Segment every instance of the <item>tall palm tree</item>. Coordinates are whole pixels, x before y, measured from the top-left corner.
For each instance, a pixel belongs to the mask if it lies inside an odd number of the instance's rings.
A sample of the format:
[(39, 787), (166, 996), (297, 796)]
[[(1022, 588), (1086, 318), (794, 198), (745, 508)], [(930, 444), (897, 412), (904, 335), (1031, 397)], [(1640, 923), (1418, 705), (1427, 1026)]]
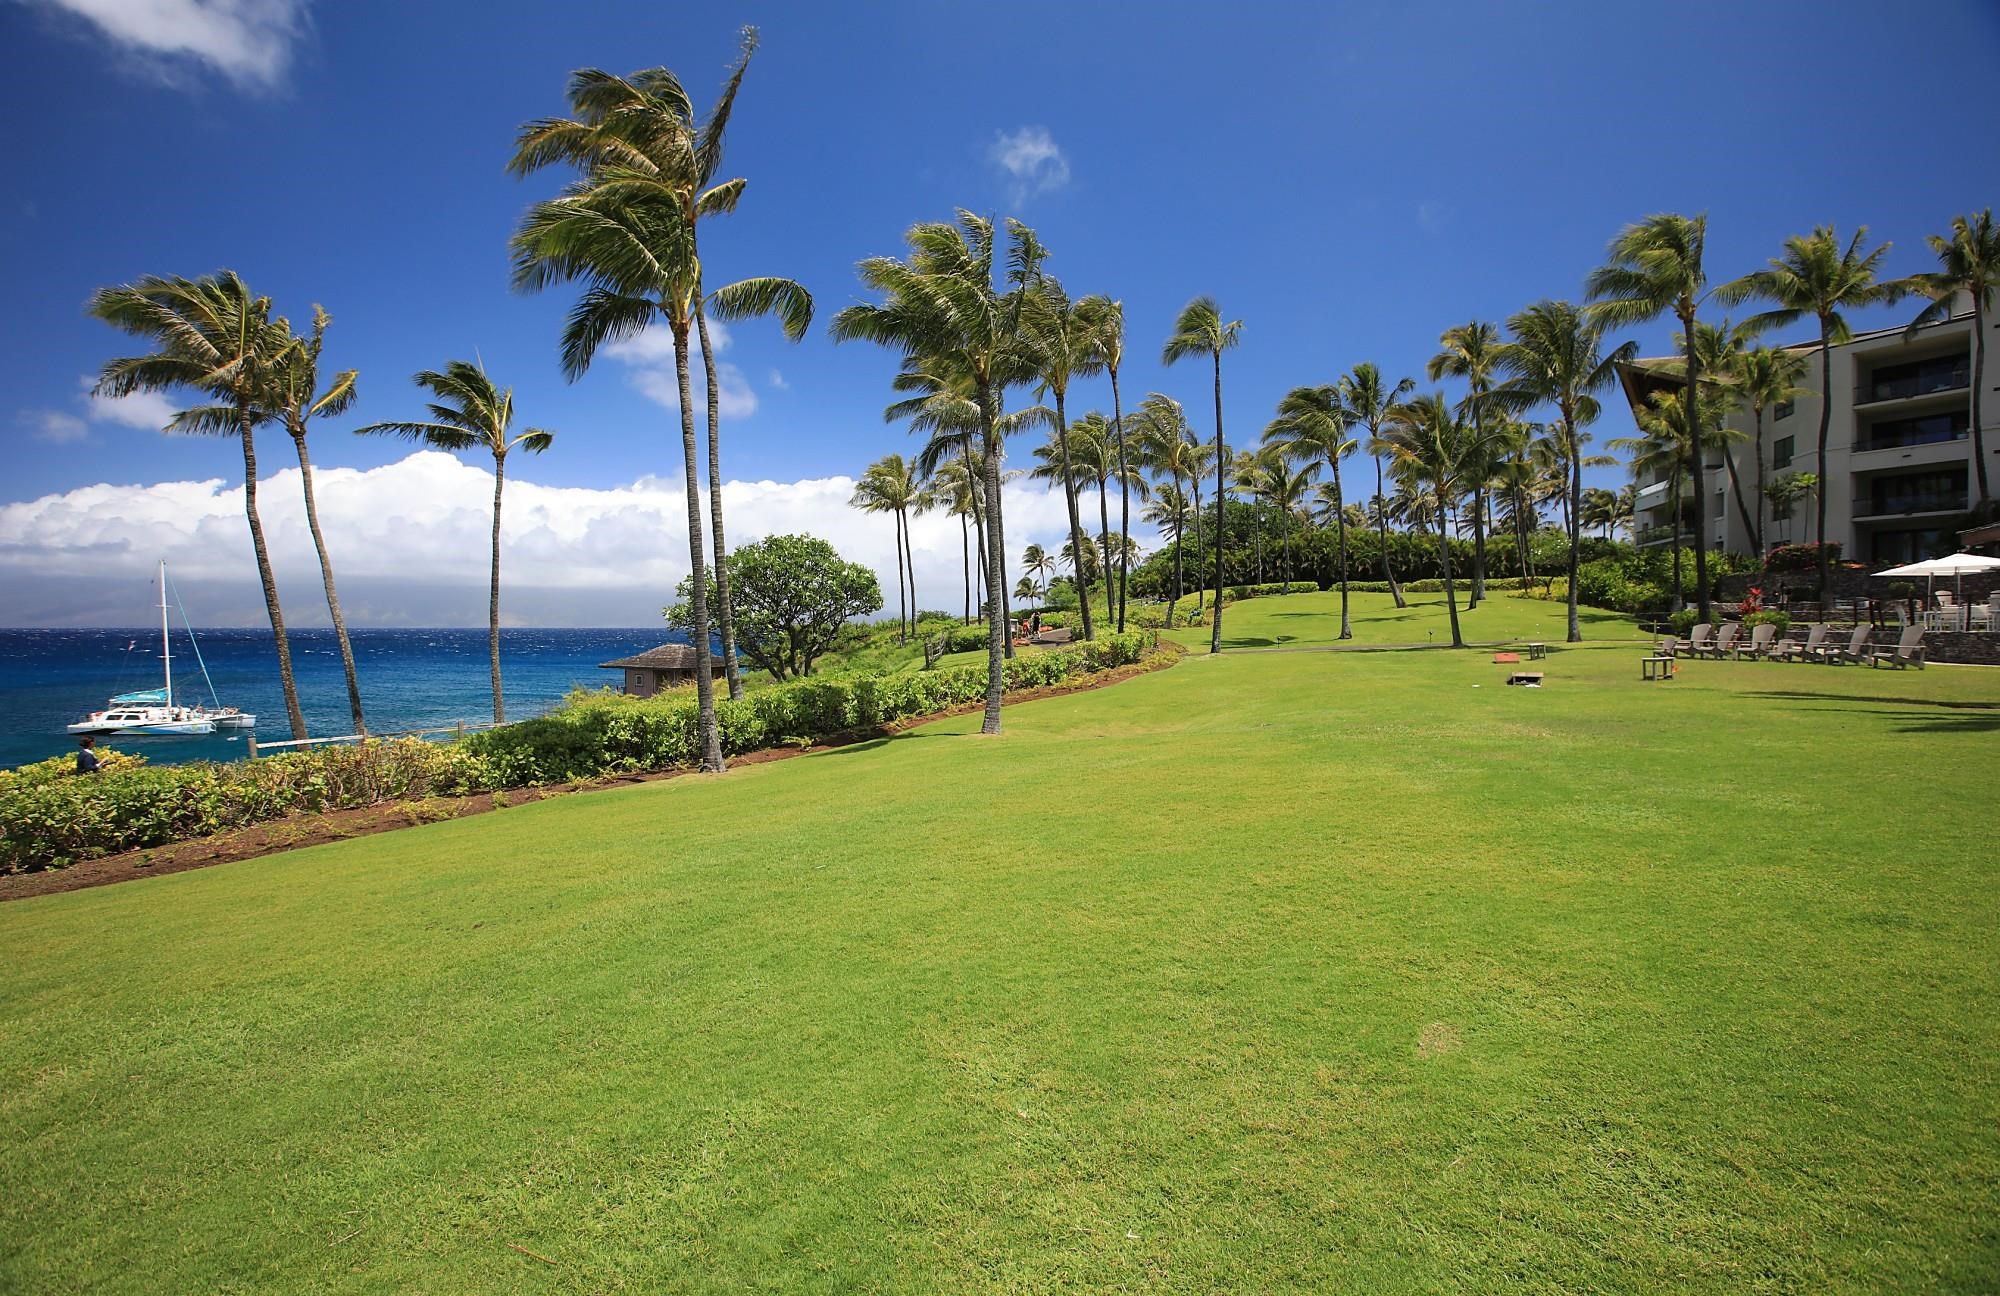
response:
[(1264, 468), (1260, 484), (1260, 494), (1269, 502), (1275, 515), (1286, 523), (1281, 540), (1282, 579), (1288, 583), (1293, 577), (1293, 541), (1301, 516), (1306, 512), (1308, 496), (1319, 469), (1319, 460), (1308, 457), (1295, 463), (1283, 455), (1273, 455)]
[[(1683, 420), (1692, 427), (1696, 422), (1703, 348), (1696, 344), (1696, 319), (1702, 303), (1711, 295), (1703, 265), (1707, 215), (1688, 216), (1660, 212), (1624, 228), (1609, 244), (1606, 263), (1591, 272), (1585, 284), (1590, 319), (1606, 327), (1637, 325), (1670, 314), (1679, 321), (1686, 369), (1683, 378)], [(1690, 445), (1696, 539), (1695, 552), (1698, 614), (1704, 622), (1711, 619), (1708, 555), (1707, 493), (1703, 443), (1697, 436)]]
[(1809, 363), (1803, 353), (1787, 347), (1755, 347), (1740, 356), (1736, 388), (1738, 399), (1752, 411), (1755, 455), (1755, 492), (1760, 502), (1754, 514), (1753, 539), (1760, 556), (1766, 551), (1763, 501), (1768, 499), (1764, 442), (1764, 417), (1766, 410), (1806, 393), (1800, 385)]
[(1135, 487), (1143, 489), (1144, 481), (1129, 453), (1123, 419), (1119, 377), (1124, 357), (1124, 318), (1122, 302), (1098, 294), (1084, 299), (1079, 305), (1086, 306), (1094, 323), (1094, 339), (1098, 358), (1110, 381), (1113, 401), (1112, 436), (1115, 449), (1116, 476), (1121, 485), (1120, 534), (1117, 607), (1115, 627), (1122, 634), (1126, 624), (1126, 592), (1133, 549), (1130, 534), (1131, 493)]
[[(1169, 477), (1169, 484), (1154, 489), (1172, 523), (1174, 538), (1174, 581), (1171, 607), (1184, 595), (1183, 566), (1183, 542), (1189, 510), (1189, 490), (1193, 492), (1192, 506), (1195, 512), (1197, 536), (1199, 532), (1199, 480), (1206, 463), (1206, 451), (1197, 441), (1179, 401), (1158, 392), (1148, 393), (1137, 416), (1145, 459), (1153, 470)], [(1150, 512), (1145, 519), (1157, 523), (1161, 519)]]
[(1932, 235), (1926, 240), (1941, 264), (1939, 270), (1918, 274), (1907, 282), (1932, 301), (1907, 327), (1906, 338), (1925, 325), (1948, 319), (1956, 294), (1965, 293), (1971, 298), (1973, 349), (1970, 416), (1973, 457), (1976, 465), (1977, 509), (1983, 514), (1989, 511), (1992, 500), (1983, 434), (1982, 395), (1985, 384), (1985, 323), (1989, 307), (2000, 290), (2000, 237), (1990, 207), (1971, 217), (1954, 217), (1949, 235)]
[(740, 55), (715, 106), (698, 125), (691, 98), (671, 70), (655, 66), (623, 79), (594, 68), (574, 72), (568, 92), (574, 117), (536, 120), (522, 127), (509, 169), (518, 176), (555, 164), (574, 165), (584, 177), (570, 193), (593, 193), (616, 202), (657, 203), (677, 214), (694, 272), (688, 304), (703, 361), (707, 412), (707, 456), (715, 590), (727, 686), (732, 697), (742, 697), (723, 521), (719, 381), (707, 313), (728, 320), (776, 314), (787, 338), (797, 342), (809, 326), (813, 310), (811, 295), (792, 279), (754, 277), (705, 294), (699, 258), (698, 221), (735, 211), (747, 184), (741, 177), (717, 183), (726, 130), (740, 85), (758, 43), (755, 27), (744, 27)]
[[(976, 511), (974, 501), (978, 480), (963, 458), (943, 458), (927, 471), (925, 456), (921, 453), (914, 462), (919, 475), (927, 475), (935, 501), (948, 515), (957, 517), (961, 524), (962, 560), (965, 600), (963, 624), (971, 625), (974, 602), (974, 581), (970, 522)], [(932, 449), (928, 442), (925, 450)]]
[(289, 330), (270, 318), (270, 299), (253, 294), (234, 271), (224, 270), (203, 279), (147, 276), (129, 285), (100, 289), (88, 303), (88, 313), (120, 330), (150, 340), (156, 348), (151, 354), (114, 359), (104, 364), (92, 393), (117, 398), (140, 392), (194, 391), (216, 402), (175, 416), (164, 431), (233, 436), (240, 442), (244, 460), (246, 517), (277, 654), (283, 696), (293, 739), (307, 737), (280, 601), (257, 505), (256, 428), (273, 417), (270, 387), (273, 366), (292, 341)]
[(1294, 459), (1325, 462), (1330, 474), (1328, 505), (1337, 531), (1338, 574), (1341, 594), (1341, 640), (1353, 638), (1349, 613), (1347, 516), (1340, 473), (1340, 460), (1354, 453), (1359, 446), (1350, 433), (1352, 414), (1335, 385), (1294, 387), (1279, 403), (1276, 418), (1265, 428), (1265, 443), (1277, 446)]
[(866, 339), (927, 361), (938, 360), (970, 385), (979, 410), (988, 515), (989, 656), (987, 693), (982, 733), (1000, 733), (1004, 661), (1008, 643), (1000, 467), (1004, 454), (1000, 404), (1007, 387), (1028, 380), (1034, 373), (1033, 357), (1023, 338), (1024, 278), (1034, 273), (1044, 252), (1025, 225), (1009, 222), (1010, 290), (1002, 292), (995, 286), (995, 238), (991, 222), (961, 210), (956, 223), (924, 223), (912, 227), (904, 236), (911, 250), (907, 259), (872, 257), (856, 267), (864, 284), (882, 297), (882, 302), (849, 306), (835, 317), (831, 329), (835, 342)]
[[(1491, 323), (1475, 320), (1446, 329), (1439, 337), (1439, 351), (1426, 363), (1427, 376), (1434, 381), (1447, 376), (1466, 379), (1469, 391), (1462, 406), (1471, 419), (1474, 444), (1486, 443), (1486, 418), (1490, 395), (1497, 378), (1497, 354), (1500, 343), (1499, 329)], [(1486, 493), (1492, 474), (1490, 470), (1467, 471), (1465, 480), (1471, 491), (1474, 549), (1468, 611), (1485, 598), (1486, 562), (1485, 551)]]
[(1221, 359), (1224, 351), (1238, 346), (1242, 321), (1224, 321), (1213, 297), (1200, 296), (1188, 303), (1177, 318), (1174, 329), (1163, 348), (1162, 363), (1169, 365), (1194, 356), (1207, 355), (1212, 359), (1215, 420), (1214, 454), (1217, 513), (1214, 600), (1210, 653), (1220, 653), (1222, 626), (1223, 554), (1226, 534), (1224, 472), (1227, 460), (1223, 437)]
[[(1025, 321), (1042, 391), (1053, 400), (1053, 418), (1050, 437), (1059, 471), (1053, 475), (1062, 488), (1069, 521), (1070, 544), (1080, 551), (1086, 543), (1077, 495), (1079, 479), (1072, 460), (1070, 428), (1066, 412), (1066, 396), (1072, 379), (1093, 374), (1103, 367), (1098, 316), (1091, 306), (1072, 301), (1055, 278), (1037, 272), (1031, 283)], [(1094, 639), (1094, 624), (1083, 570), (1077, 572), (1083, 634), (1086, 640)]]
[(898, 595), (900, 637), (906, 643), (916, 615), (913, 563), (910, 559), (908, 516), (913, 511), (922, 511), (924, 491), (912, 466), (900, 454), (890, 454), (870, 465), (857, 481), (850, 504), (865, 511), (891, 514), (895, 532), (895, 558)]
[(1192, 506), (1178, 482), (1167, 482), (1156, 485), (1152, 491), (1151, 502), (1141, 511), (1142, 520), (1170, 534), (1174, 548), (1173, 587), (1167, 602), (1169, 613), (1168, 624), (1171, 628), (1171, 612), (1182, 596), (1183, 574), (1183, 552), (1181, 543)]
[(1577, 605), (1577, 575), (1579, 563), (1583, 448), (1588, 439), (1583, 430), (1601, 411), (1596, 395), (1615, 380), (1615, 366), (1636, 354), (1636, 345), (1628, 341), (1607, 354), (1602, 350), (1603, 327), (1570, 302), (1543, 300), (1515, 314), (1506, 322), (1511, 339), (1499, 349), (1499, 369), (1512, 377), (1495, 393), (1517, 410), (1544, 403), (1554, 407), (1559, 418), (1552, 431), (1568, 477), (1566, 524), (1569, 542), (1567, 616), (1567, 641), (1581, 642)]
[(494, 486), (491, 533), (489, 603), (489, 655), (495, 725), (505, 723), (500, 650), (500, 606), (502, 507), (506, 456), (516, 448), (538, 454), (550, 447), (554, 433), (534, 426), (513, 434), (514, 407), (511, 388), (498, 389), (479, 363), (451, 359), (442, 371), (419, 371), (412, 380), (431, 393), (428, 420), (373, 423), (356, 430), (358, 434), (391, 435), (451, 452), (483, 447), (493, 458)]
[(1023, 571), (1032, 591), (1030, 596), (1045, 602), (1047, 595), (1049, 581), (1057, 569), (1057, 561), (1038, 544), (1030, 544), (1025, 549), (1022, 557)]
[[(1872, 304), (1894, 302), (1910, 289), (1906, 281), (1878, 281), (1876, 271), (1891, 245), (1887, 243), (1864, 253), (1868, 229), (1862, 225), (1843, 247), (1833, 225), (1821, 225), (1808, 235), (1788, 238), (1783, 253), (1766, 267), (1716, 289), (1719, 299), (1735, 302), (1758, 298), (1777, 305), (1754, 320), (1761, 326), (1784, 326), (1810, 313), (1818, 322), (1821, 389), (1816, 475), (1825, 481), (1831, 407), (1830, 348), (1852, 336), (1843, 312)], [(1826, 497), (1821, 491), (1816, 506), (1817, 576), (1822, 598), (1826, 597), (1830, 579), (1830, 562), (1826, 547)]]
[(1535, 456), (1535, 433), (1532, 426), (1509, 419), (1502, 422), (1494, 431), (1495, 468), (1494, 485), (1504, 503), (1503, 518), (1514, 533), (1517, 566), (1524, 582), (1532, 582), (1534, 575), (1531, 538), (1539, 523), (1537, 515), (1538, 468)]
[[(1386, 447), (1381, 438), (1385, 423), (1400, 401), (1414, 389), (1414, 380), (1406, 377), (1390, 386), (1375, 363), (1362, 362), (1341, 378), (1338, 385), (1352, 422), (1367, 432), (1366, 448), (1376, 467), (1376, 496), (1381, 496), (1384, 488), (1383, 463)], [(1386, 515), (1378, 510), (1375, 516), (1378, 533), (1381, 567), (1396, 607), (1400, 609), (1407, 605), (1391, 563)]]
[(1382, 437), (1394, 461), (1406, 470), (1415, 488), (1413, 503), (1430, 506), (1437, 531), (1443, 584), (1447, 600), (1453, 647), (1464, 647), (1451, 564), (1448, 516), (1450, 502), (1460, 493), (1460, 472), (1479, 444), (1468, 423), (1454, 412), (1441, 392), (1412, 399), (1397, 410)]
[(1115, 624), (1116, 610), (1112, 586), (1115, 559), (1121, 551), (1114, 545), (1108, 518), (1108, 484), (1115, 475), (1120, 477), (1122, 490), (1129, 491), (1130, 485), (1119, 472), (1119, 459), (1110, 422), (1099, 411), (1089, 411), (1072, 424), (1072, 456), (1081, 481), (1095, 481), (1099, 500), (1100, 526), (1097, 547), (1104, 559), (1101, 567), (1104, 578), (1106, 623)]
[(319, 387), (318, 364), (330, 315), (315, 304), (312, 332), (283, 351), (274, 368), (272, 390), (276, 413), (293, 441), (300, 468), (306, 517), (319, 562), (331, 620), (342, 662), (355, 733), (367, 734), (353, 653), (339, 602), (332, 566), (318, 518), (312, 471), (306, 441), (309, 422), (315, 418), (333, 417), (345, 412), (355, 398), (357, 370), (335, 373), (323, 392)]

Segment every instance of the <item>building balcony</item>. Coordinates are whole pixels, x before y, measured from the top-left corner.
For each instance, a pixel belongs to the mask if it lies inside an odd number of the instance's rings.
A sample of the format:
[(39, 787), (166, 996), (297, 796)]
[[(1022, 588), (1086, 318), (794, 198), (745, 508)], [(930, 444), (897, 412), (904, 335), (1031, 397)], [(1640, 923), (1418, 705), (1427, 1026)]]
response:
[(1970, 384), (1970, 366), (1959, 366), (1946, 371), (1925, 373), (1920, 376), (1871, 379), (1857, 383), (1853, 392), (1853, 406), (1871, 406), (1968, 391)]
[(1968, 505), (1967, 496), (1963, 493), (1954, 495), (1892, 496), (1894, 497), (1857, 499), (1853, 501), (1852, 518), (1857, 521), (1885, 518), (1896, 518), (1926, 515), (1947, 515), (1966, 512)]

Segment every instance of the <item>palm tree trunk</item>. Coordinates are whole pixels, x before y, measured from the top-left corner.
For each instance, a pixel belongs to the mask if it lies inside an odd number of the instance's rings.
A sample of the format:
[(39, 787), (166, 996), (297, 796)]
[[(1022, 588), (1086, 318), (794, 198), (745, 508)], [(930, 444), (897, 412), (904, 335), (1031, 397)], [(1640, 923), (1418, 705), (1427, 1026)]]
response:
[(1991, 497), (1982, 423), (1982, 387), (1985, 371), (1985, 333), (1983, 304), (1984, 292), (1975, 290), (1973, 294), (1972, 319), (1974, 354), (1971, 406), (1972, 442), (1974, 460), (1977, 467), (1977, 506), (1983, 518)]
[(1694, 321), (1692, 312), (1681, 316), (1687, 356), (1687, 378), (1683, 400), (1683, 415), (1690, 446), (1692, 480), (1695, 497), (1695, 536), (1696, 598), (1699, 617), (1706, 622), (1711, 616), (1710, 591), (1707, 554), (1709, 546), (1704, 436), (1697, 416), (1699, 373), (1699, 358), (1693, 329)]
[(962, 563), (965, 591), (965, 606), (963, 623), (967, 625), (971, 624), (972, 592), (972, 577), (970, 547), (970, 531), (966, 513), (960, 512), (962, 540)]
[(1739, 516), (1746, 529), (1746, 535), (1754, 540), (1755, 525), (1750, 512), (1741, 480), (1732, 455), (1725, 447), (1724, 452), (1725, 465)]
[(505, 723), (500, 651), (500, 579), (502, 494), (504, 486), (504, 453), (498, 453), (494, 461), (494, 492), (491, 529), (489, 603), (489, 658), (494, 719), (496, 725)]
[(915, 633), (919, 614), (914, 575), (913, 548), (909, 525), (907, 509), (898, 508), (898, 513), (902, 531), (903, 559), (907, 573), (910, 605), (909, 626), (911, 633)]
[(1384, 479), (1381, 457), (1374, 456), (1377, 484), (1376, 499), (1384, 505), (1375, 509), (1380, 549), (1380, 560), (1383, 573), (1396, 607), (1401, 610), (1407, 606), (1403, 593), (1396, 579), (1390, 558), (1386, 503), (1383, 493)]
[(1680, 470), (1676, 465), (1670, 489), (1670, 511), (1672, 519), (1672, 537), (1671, 541), (1673, 590), (1669, 605), (1672, 611), (1680, 611), (1685, 605), (1682, 554), (1682, 499)]
[(1347, 542), (1345, 526), (1344, 505), (1338, 459), (1337, 455), (1328, 461), (1332, 470), (1339, 562), (1339, 575), (1341, 598), (1341, 628), (1338, 638), (1344, 640), (1353, 638), (1349, 613), (1349, 575)]
[(302, 474), (302, 484), (306, 516), (320, 566), (331, 619), (343, 665), (355, 733), (363, 735), (367, 733), (354, 659), (337, 594), (334, 575), (318, 519), (312, 472), (304, 433), (294, 431), (292, 435)]
[(689, 359), (689, 330), (686, 321), (674, 321), (673, 334), (680, 410), (691, 577), (690, 603), (698, 706), (697, 744), (700, 750), (699, 769), (717, 774), (725, 770), (716, 713), (711, 661), (710, 625), (707, 595), (707, 571), (698, 469), (699, 455), (693, 412)]
[(1183, 572), (1183, 556), (1185, 497), (1181, 495), (1179, 474), (1172, 474), (1177, 503), (1181, 506), (1175, 508), (1173, 517), (1174, 539), (1174, 582), (1172, 599), (1169, 605), (1166, 623), (1168, 630), (1173, 628), (1175, 610), (1184, 593)]
[(1215, 565), (1215, 593), (1210, 653), (1219, 655), (1222, 639), (1224, 558), (1226, 535), (1226, 491), (1224, 481), (1225, 459), (1222, 413), (1222, 387), (1220, 373), (1220, 348), (1213, 352), (1214, 384), (1217, 522)]
[[(1194, 508), (1194, 541), (1196, 550), (1194, 566), (1197, 574), (1203, 569), (1205, 550), (1203, 540), (1204, 531), (1199, 474), (1198, 469), (1190, 478)], [(1197, 614), (1204, 612), (1207, 605), (1207, 586), (1205, 582), (1197, 586)]]
[(703, 357), (707, 411), (708, 465), (713, 561), (717, 600), (717, 615), (721, 638), (727, 691), (732, 700), (743, 696), (734, 630), (733, 603), (727, 568), (720, 461), (719, 422), (719, 395), (716, 366), (700, 292), (694, 294), (694, 316)]
[(1830, 583), (1830, 563), (1826, 543), (1826, 500), (1828, 480), (1826, 463), (1829, 439), (1831, 394), (1829, 321), (1822, 315), (1819, 355), (1821, 372), (1821, 402), (1817, 446), (1817, 471), (1819, 482), (1816, 494), (1816, 520), (1818, 596), (1823, 612), (1831, 598)]
[(1443, 588), (1446, 593), (1453, 648), (1460, 648), (1464, 646), (1455, 597), (1455, 590), (1449, 544), (1449, 513), (1445, 506), (1445, 490), (1441, 487), (1438, 494), (1440, 507), (1438, 536)]
[(1582, 461), (1580, 434), (1575, 425), (1573, 413), (1565, 408), (1562, 418), (1568, 435), (1570, 466), (1570, 488), (1568, 492), (1567, 529), (1569, 545), (1567, 605), (1567, 642), (1581, 642), (1578, 612), (1578, 577), (1580, 554), (1580, 537), (1578, 523), (1581, 515)]
[(1105, 583), (1106, 610), (1105, 615), (1107, 625), (1112, 624), (1115, 617), (1110, 574), (1111, 570), (1108, 519), (1108, 478), (1099, 477), (1101, 541), (1102, 566)]
[(1763, 522), (1766, 502), (1766, 478), (1763, 429), (1763, 408), (1760, 402), (1754, 409), (1753, 414), (1755, 431), (1754, 442), (1756, 461), (1756, 507), (1755, 521), (1752, 530), (1759, 558), (1765, 555), (1765, 535)]
[(1090, 605), (1085, 558), (1085, 538), (1082, 530), (1067, 436), (1065, 393), (1059, 388), (1054, 391), (1057, 426), (1056, 437), (1071, 539), (1073, 571), (1077, 583), (1085, 641), (1094, 638), (1094, 628)]
[(247, 402), (239, 402), (237, 414), (245, 468), (245, 510), (253, 544), (253, 550), (276, 647), (282, 691), (293, 740), (302, 740), (308, 736), (300, 704), (279, 597), (256, 502), (257, 470), (254, 446), (254, 426), (251, 408)]
[(1109, 372), (1114, 402), (1114, 437), (1116, 445), (1118, 474), (1121, 482), (1121, 544), (1119, 552), (1119, 580), (1117, 612), (1115, 625), (1117, 633), (1123, 633), (1126, 627), (1127, 586), (1129, 582), (1130, 532), (1130, 481), (1125, 440), (1122, 428), (1122, 415), (1117, 366), (1111, 366)]
[(1010, 641), (1007, 610), (1003, 601), (1004, 573), (1002, 558), (1004, 540), (1000, 503), (1000, 441), (996, 431), (991, 391), (983, 384), (977, 391), (985, 454), (983, 473), (988, 502), (987, 569), (987, 588), (989, 643), (988, 677), (982, 728), (983, 734), (996, 735), (1001, 732), (1004, 682), (1004, 660)]
[(1473, 492), (1473, 516), (1474, 550), (1468, 611), (1487, 597), (1485, 585), (1486, 579), (1485, 543), (1486, 499), (1484, 483), (1475, 485)]
[(903, 551), (902, 517), (900, 509), (892, 511), (892, 526), (894, 530), (894, 560), (898, 599), (899, 642), (907, 643), (909, 623), (905, 593)]

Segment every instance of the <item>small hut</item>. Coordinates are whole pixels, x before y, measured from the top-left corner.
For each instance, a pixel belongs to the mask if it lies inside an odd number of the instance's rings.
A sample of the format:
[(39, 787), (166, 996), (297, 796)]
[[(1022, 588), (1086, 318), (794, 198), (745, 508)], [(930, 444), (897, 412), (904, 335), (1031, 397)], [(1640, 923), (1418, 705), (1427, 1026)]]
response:
[[(661, 691), (693, 683), (696, 677), (696, 652), (690, 644), (665, 644), (633, 656), (602, 663), (599, 668), (623, 670), (622, 692), (630, 696), (649, 697)], [(720, 679), (724, 674), (724, 664), (720, 654), (710, 654), (711, 678)]]

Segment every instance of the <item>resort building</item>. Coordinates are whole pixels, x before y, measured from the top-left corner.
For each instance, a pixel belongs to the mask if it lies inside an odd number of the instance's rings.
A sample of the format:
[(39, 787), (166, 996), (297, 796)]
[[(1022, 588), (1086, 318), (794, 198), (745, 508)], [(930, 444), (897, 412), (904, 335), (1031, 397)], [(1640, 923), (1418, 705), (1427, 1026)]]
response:
[[(1801, 396), (1764, 412), (1761, 449), (1750, 409), (1737, 409), (1726, 421), (1743, 439), (1705, 455), (1700, 489), (1707, 492), (1708, 545), (1753, 555), (1759, 551), (1752, 523), (1761, 521), (1765, 547), (1813, 540), (1816, 500), (1809, 494), (1784, 507), (1760, 496), (1757, 487), (1794, 473), (1815, 474), (1826, 497), (1828, 539), (1841, 543), (1843, 556), (1872, 564), (1908, 562), (1953, 545), (1976, 486), (1969, 415), (1972, 375), (1972, 318), (1967, 310), (1907, 337), (1901, 326), (1861, 333), (1830, 349), (1832, 407), (1825, 465), (1816, 462), (1821, 382), (1817, 339), (1786, 348), (1808, 358)], [(1661, 471), (1638, 478), (1633, 529), (1640, 545), (1665, 544), (1672, 538), (1670, 475)], [(1620, 366), (1622, 388), (1634, 411), (1645, 409), (1653, 392), (1679, 393), (1678, 357), (1656, 357)], [(2000, 440), (1993, 425), (2000, 400), (1990, 391), (1984, 400), (1989, 480), (2000, 480)], [(2000, 356), (2000, 320), (1986, 319), (1988, 352)], [(1693, 501), (1682, 499), (1684, 543), (1693, 544)]]
[[(599, 668), (623, 670), (622, 692), (631, 696), (650, 697), (661, 691), (694, 683), (696, 676), (696, 656), (694, 648), (687, 644), (665, 644), (634, 656), (601, 663)], [(711, 678), (721, 679), (725, 672), (725, 664), (719, 652), (710, 655)]]

